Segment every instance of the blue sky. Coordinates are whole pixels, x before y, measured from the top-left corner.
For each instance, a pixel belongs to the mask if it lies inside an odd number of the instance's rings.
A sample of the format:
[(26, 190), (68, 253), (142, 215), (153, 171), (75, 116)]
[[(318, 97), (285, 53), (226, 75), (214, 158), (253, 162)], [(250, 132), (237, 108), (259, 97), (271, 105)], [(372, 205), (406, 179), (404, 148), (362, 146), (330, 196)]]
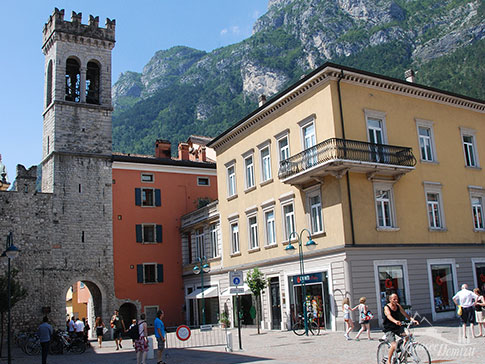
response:
[(0, 12), (3, 16), (0, 25), (0, 31), (3, 48), (0, 60), (0, 79), (3, 86), (0, 90), (0, 153), (7, 168), (8, 178), (11, 183), (15, 177), (17, 164), (22, 164), (27, 168), (40, 162), (42, 155), (42, 118), (44, 91), (44, 57), (41, 50), (42, 42), (42, 29), (55, 7), (65, 10), (65, 20), (70, 20), (71, 11), (82, 12), (83, 16), (82, 23), (87, 24), (90, 15), (99, 16), (100, 26), (104, 26), (106, 18), (116, 19), (116, 45), (113, 51), (113, 83), (117, 80), (120, 73), (130, 70), (140, 72), (156, 51), (178, 45), (183, 45), (207, 51), (238, 42), (250, 36), (255, 20), (267, 11), (268, 0), (187, 0), (183, 1), (165, 0), (82, 0), (29, 0), (25, 1), (0, 1)]

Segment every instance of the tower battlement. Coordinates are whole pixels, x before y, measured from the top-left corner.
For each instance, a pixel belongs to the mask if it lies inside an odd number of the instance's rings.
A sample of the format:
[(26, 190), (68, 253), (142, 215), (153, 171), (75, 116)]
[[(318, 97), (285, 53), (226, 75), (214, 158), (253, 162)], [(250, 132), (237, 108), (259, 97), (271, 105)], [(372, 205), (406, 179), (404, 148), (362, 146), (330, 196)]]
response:
[(73, 11), (71, 15), (71, 21), (64, 20), (65, 11), (55, 8), (53, 13), (49, 18), (48, 22), (44, 25), (43, 32), (43, 45), (47, 42), (55, 32), (67, 34), (82, 37), (92, 38), (104, 41), (115, 42), (115, 32), (116, 20), (107, 18), (106, 17), (105, 28), (99, 27), (99, 17), (90, 15), (88, 24), (82, 24), (82, 13), (77, 13)]

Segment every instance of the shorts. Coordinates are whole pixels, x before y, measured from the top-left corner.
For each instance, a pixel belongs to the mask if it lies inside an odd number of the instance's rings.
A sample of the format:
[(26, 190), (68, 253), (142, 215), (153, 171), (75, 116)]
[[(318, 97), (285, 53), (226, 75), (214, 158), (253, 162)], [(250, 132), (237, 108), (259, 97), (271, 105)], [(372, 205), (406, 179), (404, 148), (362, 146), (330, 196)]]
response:
[(473, 306), (469, 307), (465, 307), (467, 308), (462, 307), (462, 313), (461, 317), (462, 323), (467, 324), (475, 324), (475, 310)]
[(344, 313), (344, 320), (349, 320), (350, 318), (350, 313)]
[(485, 323), (485, 312), (481, 311), (476, 311), (475, 314), (477, 323)]
[(157, 337), (156, 340), (157, 338), (157, 345), (158, 345), (157, 349), (161, 351), (163, 351), (165, 346), (165, 341), (161, 338)]
[(391, 343), (395, 341), (396, 341), (396, 336), (401, 337), (403, 336), (404, 332), (404, 327), (401, 327), (395, 331), (387, 331), (385, 332), (386, 340)]
[(122, 334), (122, 330), (120, 329), (114, 329), (113, 334), (113, 338), (116, 339), (121, 339)]

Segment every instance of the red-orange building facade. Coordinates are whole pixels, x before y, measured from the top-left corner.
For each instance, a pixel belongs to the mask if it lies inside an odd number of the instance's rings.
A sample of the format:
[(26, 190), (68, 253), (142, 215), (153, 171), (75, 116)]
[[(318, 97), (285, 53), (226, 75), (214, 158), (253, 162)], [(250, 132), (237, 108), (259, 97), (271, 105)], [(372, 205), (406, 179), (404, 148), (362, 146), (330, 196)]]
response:
[(113, 243), (115, 296), (123, 303), (119, 309), (126, 323), (137, 314), (144, 311), (151, 327), (157, 309), (165, 310), (165, 326), (173, 326), (184, 323), (184, 289), (182, 277), (182, 256), (180, 232), (180, 217), (217, 198), (216, 165), (211, 162), (189, 160), (187, 155), (182, 152), (186, 145), (179, 146), (179, 156), (185, 159), (170, 159), (170, 144), (164, 141), (157, 141), (155, 157), (124, 155), (113, 155)]

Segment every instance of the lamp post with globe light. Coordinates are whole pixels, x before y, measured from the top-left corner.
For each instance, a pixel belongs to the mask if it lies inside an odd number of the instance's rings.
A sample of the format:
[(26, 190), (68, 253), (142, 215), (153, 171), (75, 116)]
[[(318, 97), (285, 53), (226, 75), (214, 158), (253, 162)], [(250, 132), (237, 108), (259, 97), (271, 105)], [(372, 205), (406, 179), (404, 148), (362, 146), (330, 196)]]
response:
[(204, 273), (209, 273), (210, 271), (210, 266), (207, 261), (207, 259), (204, 255), (202, 258), (200, 257), (197, 258), (197, 262), (193, 269), (194, 274), (200, 274), (201, 278), (201, 291), (202, 309), (201, 307), (202, 315), (202, 325), (205, 325), (206, 322), (205, 317), (205, 310), (204, 289)]
[(8, 364), (11, 364), (12, 357), (11, 356), (11, 264), (10, 260), (16, 258), (19, 252), (19, 249), (13, 245), (13, 234), (11, 231), (7, 236), (6, 245), (6, 249), (1, 255), (2, 260), (7, 260), (7, 297), (8, 313), (7, 336)]
[(308, 320), (306, 300), (306, 291), (304, 267), (304, 260), (302, 242), (302, 236), (305, 231), (308, 235), (308, 241), (304, 244), (308, 249), (312, 249), (317, 245), (311, 238), (311, 234), (309, 230), (305, 228), (299, 234), (295, 231), (291, 232), (288, 239), (289, 243), (285, 248), (285, 251), (289, 254), (293, 254), (297, 249), (292, 245), (291, 240), (294, 235), (297, 239), (298, 245), (299, 260), (300, 270), (300, 280), (302, 284), (302, 291), (303, 299), (302, 301), (303, 305), (304, 323), (305, 331), (305, 335), (308, 336)]

